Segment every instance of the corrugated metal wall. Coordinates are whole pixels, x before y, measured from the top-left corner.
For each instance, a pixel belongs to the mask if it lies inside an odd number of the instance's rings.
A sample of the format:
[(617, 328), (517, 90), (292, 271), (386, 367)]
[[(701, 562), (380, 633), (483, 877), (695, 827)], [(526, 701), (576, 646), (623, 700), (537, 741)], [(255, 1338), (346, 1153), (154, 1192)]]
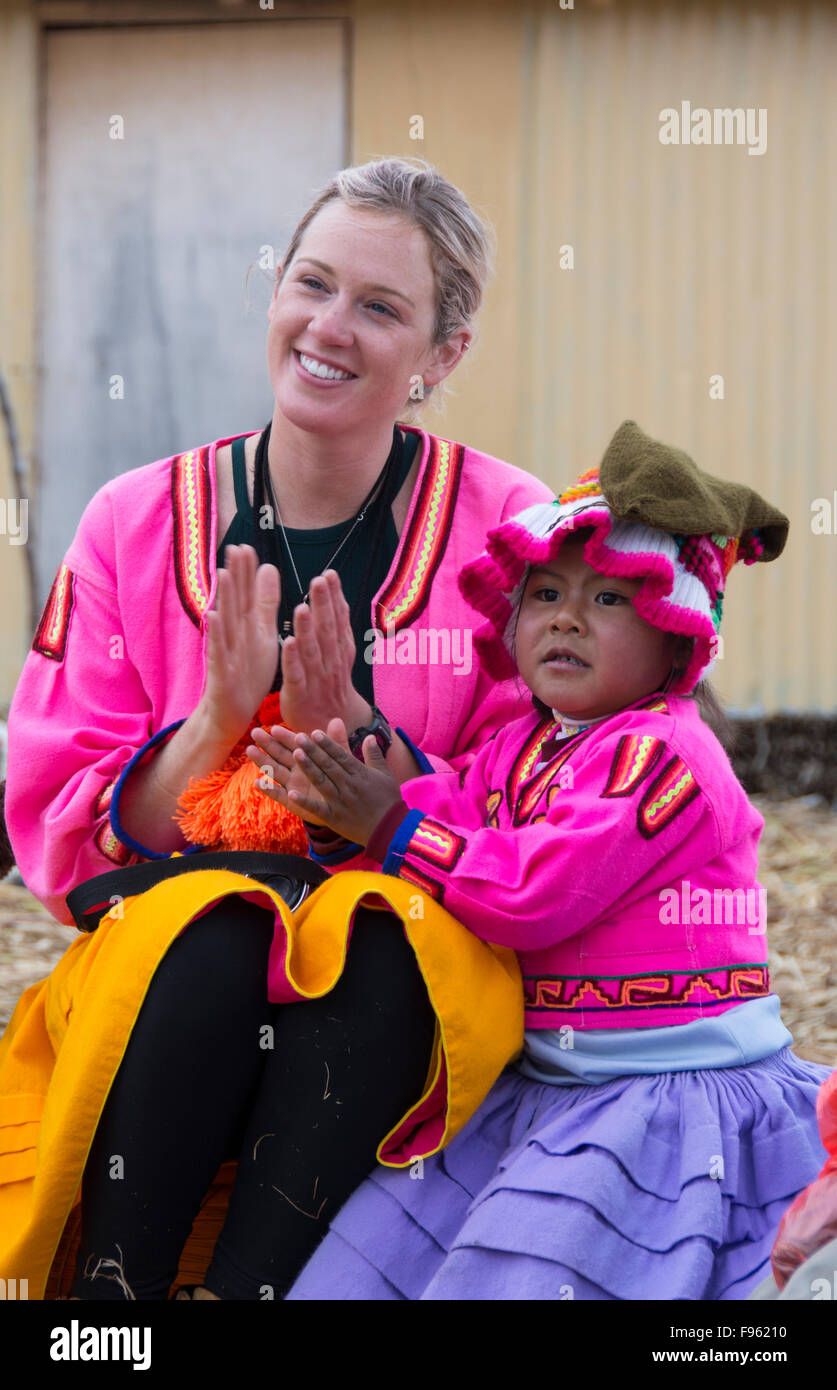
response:
[[(837, 14), (832, 7), (801, 5), (616, 5), (576, 14), (545, 3), (525, 17), (523, 159), (529, 158), (534, 210), (519, 250), (526, 322), (517, 420), (530, 463), (551, 483), (599, 457), (615, 425), (633, 417), (650, 433), (688, 449), (702, 468), (755, 486), (788, 514), (792, 527), (786, 553), (772, 566), (737, 567), (730, 576), (724, 626), (724, 648), (714, 676), (720, 692), (739, 709), (833, 709), (837, 690), (837, 536), (811, 534), (812, 502), (837, 488), (833, 443), (837, 421), (837, 300), (835, 200)], [(766, 110), (766, 152), (750, 155), (746, 145), (663, 145), (659, 112), (687, 101), (694, 107)], [(560, 245), (574, 247), (574, 270), (559, 270)], [(710, 376), (722, 375), (724, 399), (710, 398)]]
[[(734, 569), (729, 581), (723, 652), (713, 678), (724, 699), (737, 711), (831, 709), (837, 704), (837, 644), (830, 601), (837, 593), (837, 537), (811, 534), (811, 502), (837, 488), (834, 459), (837, 293), (835, 227), (837, 12), (823, 3), (582, 4), (570, 11), (551, 0), (515, 6), (408, 0), (395, 16), (373, 1), (358, 7), (357, 160), (388, 150), (434, 161), (494, 218), (499, 235), (499, 274), (483, 315), (483, 342), (460, 378), (441, 428), (528, 468), (557, 487), (598, 460), (618, 423), (633, 417), (651, 434), (686, 448), (706, 470), (752, 484), (792, 519), (789, 546), (777, 564)], [(766, 152), (750, 155), (746, 145), (664, 145), (659, 141), (662, 109), (692, 107), (766, 110)], [(424, 113), (425, 140), (408, 139), (408, 113)], [(710, 399), (710, 376), (722, 375), (724, 398)], [(561, 246), (573, 246), (574, 269), (561, 269)]]

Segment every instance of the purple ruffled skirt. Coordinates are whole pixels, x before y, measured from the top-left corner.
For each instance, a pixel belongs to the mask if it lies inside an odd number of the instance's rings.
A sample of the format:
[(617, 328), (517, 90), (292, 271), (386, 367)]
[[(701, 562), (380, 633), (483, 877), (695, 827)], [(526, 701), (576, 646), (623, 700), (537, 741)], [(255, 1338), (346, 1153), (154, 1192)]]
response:
[(442, 1153), (407, 1170), (377, 1169), (344, 1206), (287, 1297), (292, 1300), (744, 1300), (770, 1270), (769, 1260), (780, 1219), (794, 1197), (816, 1177), (826, 1158), (814, 1113), (817, 1094), (830, 1069), (801, 1060), (787, 1047), (763, 1061), (740, 1067), (625, 1077), (605, 1084), (560, 1087), (537, 1083), (508, 1068), (464, 1130)]

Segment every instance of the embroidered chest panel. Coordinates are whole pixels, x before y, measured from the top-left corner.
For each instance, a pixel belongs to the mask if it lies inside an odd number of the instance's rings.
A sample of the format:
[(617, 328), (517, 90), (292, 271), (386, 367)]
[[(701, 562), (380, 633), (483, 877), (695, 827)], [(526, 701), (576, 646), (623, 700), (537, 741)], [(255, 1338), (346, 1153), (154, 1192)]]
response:
[(171, 473), (171, 490), (174, 532), (174, 561), (177, 590), (185, 612), (200, 631), (208, 605), (211, 585), (210, 572), (211, 505), (209, 471), (209, 446), (184, 453), (174, 458)]
[[(464, 456), (464, 446), (430, 435), (429, 454), (406, 529), (396, 570), (382, 591), (375, 610), (375, 623), (379, 631), (397, 631), (414, 622), (426, 605), (434, 576), (443, 556), (449, 534), (461, 476)], [(201, 630), (203, 617), (209, 605), (211, 582), (210, 548), (211, 528), (210, 450), (208, 446), (178, 455), (172, 462), (171, 489), (174, 530), (174, 559), (176, 584), (180, 600), (191, 621)]]
[(449, 533), (461, 476), (464, 453), (464, 446), (430, 435), (428, 459), (406, 530), (400, 556), (391, 579), (382, 590), (375, 609), (375, 625), (380, 632), (397, 631), (415, 621), (427, 604), (433, 578), (441, 561)]
[[(516, 758), (508, 774), (505, 786), (499, 794), (489, 793), (489, 802), (494, 795), (499, 795), (498, 805), (504, 801), (514, 827), (529, 823), (538, 804), (558, 777), (561, 769), (571, 756), (587, 739), (590, 731), (584, 731), (563, 741), (557, 752), (537, 774), (533, 774), (541, 759), (543, 746), (555, 736), (560, 727), (553, 719), (537, 727)], [(557, 781), (553, 791), (559, 790), (560, 785)]]
[[(665, 741), (651, 735), (630, 734), (620, 737), (609, 771), (599, 794), (603, 798), (629, 798), (644, 784), (648, 784), (637, 807), (637, 827), (646, 839), (658, 835), (699, 793), (699, 788), (690, 770), (677, 755), (669, 756)], [(542, 759), (544, 747), (555, 737), (561, 725), (549, 719), (536, 727), (514, 760), (503, 787), (490, 790), (486, 799), (486, 824), (500, 829), (502, 807), (511, 826), (516, 827), (543, 820), (554, 798), (573, 785), (571, 759), (595, 731), (595, 726), (563, 740), (539, 771), (535, 771)], [(669, 713), (665, 700), (659, 697), (650, 697), (640, 708), (660, 713)], [(536, 810), (545, 798), (547, 809)]]

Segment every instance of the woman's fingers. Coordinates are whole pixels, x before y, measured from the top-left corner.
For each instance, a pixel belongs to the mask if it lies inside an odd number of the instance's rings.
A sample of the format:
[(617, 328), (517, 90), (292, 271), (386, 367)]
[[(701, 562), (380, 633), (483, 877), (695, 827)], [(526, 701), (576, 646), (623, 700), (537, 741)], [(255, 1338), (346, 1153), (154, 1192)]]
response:
[(286, 704), (290, 704), (289, 697), (293, 699), (302, 700), (307, 692), (306, 671), (299, 650), (299, 646), (295, 636), (291, 636), (285, 639), (281, 649), (282, 687), (285, 698)]
[(261, 626), (270, 625), (271, 632), (275, 631), (281, 592), (280, 576), (277, 568), (269, 564), (260, 565), (254, 548), (247, 545), (239, 546), (231, 545), (226, 548), (224, 568), (219, 572), (217, 607), (223, 619), (225, 640), (231, 648), (237, 643), (246, 643), (246, 624), (253, 619)]
[[(252, 613), (256, 616), (257, 621), (262, 620), (261, 605), (266, 598), (272, 604), (279, 573), (275, 566), (267, 564), (260, 566), (256, 549), (248, 544), (233, 548), (237, 553), (234, 559), (236, 584), (236, 595), (239, 618), (245, 618)], [(273, 616), (275, 628), (275, 613)]]
[(316, 793), (296, 787), (287, 793), (288, 801), (284, 803), (294, 814), (302, 816), (306, 814), (314, 816), (326, 824), (330, 809)]
[(264, 632), (270, 635), (271, 641), (276, 641), (278, 611), (281, 600), (281, 578), (277, 568), (269, 564), (263, 564), (258, 569), (255, 576), (255, 591), (254, 606), (257, 623)]
[(229, 570), (232, 582), (231, 587), (231, 612), (237, 629), (247, 609), (247, 583), (249, 575), (249, 566), (247, 552), (247, 548), (243, 546), (235, 546), (229, 548), (230, 565)]
[(247, 552), (248, 548), (243, 546), (233, 546), (229, 548), (230, 564), (229, 572), (232, 581), (231, 588), (231, 611), (237, 625), (241, 620), (246, 612), (246, 606), (248, 574), (249, 569)]
[(323, 653), (336, 654), (338, 638), (330, 584), (324, 576), (318, 576), (311, 582), (309, 606), (312, 620), (310, 626), (322, 658)]
[(251, 737), (257, 750), (262, 756), (266, 755), (288, 770), (293, 767), (293, 753), (295, 746), (295, 735), (290, 731), (275, 725), (277, 731), (275, 736), (258, 727), (251, 729)]
[(328, 584), (334, 618), (336, 637), (336, 649), (339, 661), (350, 674), (352, 669), (356, 652), (354, 636), (351, 626), (351, 615), (349, 606), (344, 594), (339, 576), (335, 570), (328, 570), (325, 575)]
[[(324, 821), (330, 811), (330, 802), (317, 794), (312, 783), (313, 778), (330, 792), (333, 798), (334, 788), (310, 762), (305, 763), (294, 756), (299, 750), (291, 750), (266, 734), (263, 729), (257, 728), (251, 731), (254, 743), (246, 747), (246, 756), (258, 767), (260, 774), (255, 786), (296, 815), (306, 814)], [(296, 737), (293, 733), (283, 728), (280, 732), (283, 737), (289, 734), (291, 739)]]
[(348, 741), (348, 735), (345, 723), (339, 718), (334, 718), (329, 721), (326, 732), (330, 738), (347, 752), (350, 752)]
[(309, 606), (304, 603), (296, 606), (293, 617), (294, 636), (297, 642), (300, 657), (309, 683), (313, 680), (319, 681), (326, 675), (323, 654), (318, 638), (317, 626)]
[(311, 816), (322, 819), (327, 810), (322, 801), (313, 791), (308, 791), (298, 786), (292, 790), (276, 781), (270, 788), (260, 787), (257, 781), (256, 786), (291, 813), (297, 816)]
[(215, 608), (218, 620), (216, 624), (219, 640), (217, 649), (219, 660), (223, 660), (230, 649), (230, 644), (234, 630), (234, 618), (231, 613), (232, 596), (230, 590), (233, 582), (230, 574), (226, 569), (222, 569), (217, 575), (217, 588)]

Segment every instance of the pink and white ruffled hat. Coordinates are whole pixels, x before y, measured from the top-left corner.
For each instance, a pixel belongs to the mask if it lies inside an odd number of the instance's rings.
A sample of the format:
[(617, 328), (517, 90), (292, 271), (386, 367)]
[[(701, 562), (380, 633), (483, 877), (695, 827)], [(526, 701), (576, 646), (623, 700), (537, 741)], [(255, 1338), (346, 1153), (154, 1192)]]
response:
[(489, 533), (485, 552), (462, 569), (458, 582), (464, 598), (489, 621), (474, 635), (482, 665), (497, 680), (517, 674), (512, 654), (517, 613), (530, 567), (554, 561), (568, 533), (583, 528), (594, 528), (583, 546), (583, 559), (600, 574), (645, 581), (631, 601), (642, 618), (662, 630), (695, 638), (689, 663), (669, 689), (675, 694), (688, 694), (714, 664), (727, 575), (737, 560), (748, 564), (776, 559), (785, 546), (789, 520), (749, 487), (706, 475), (684, 452), (649, 438), (634, 421), (626, 421), (616, 430), (599, 467), (585, 472), (551, 503), (534, 504)]

